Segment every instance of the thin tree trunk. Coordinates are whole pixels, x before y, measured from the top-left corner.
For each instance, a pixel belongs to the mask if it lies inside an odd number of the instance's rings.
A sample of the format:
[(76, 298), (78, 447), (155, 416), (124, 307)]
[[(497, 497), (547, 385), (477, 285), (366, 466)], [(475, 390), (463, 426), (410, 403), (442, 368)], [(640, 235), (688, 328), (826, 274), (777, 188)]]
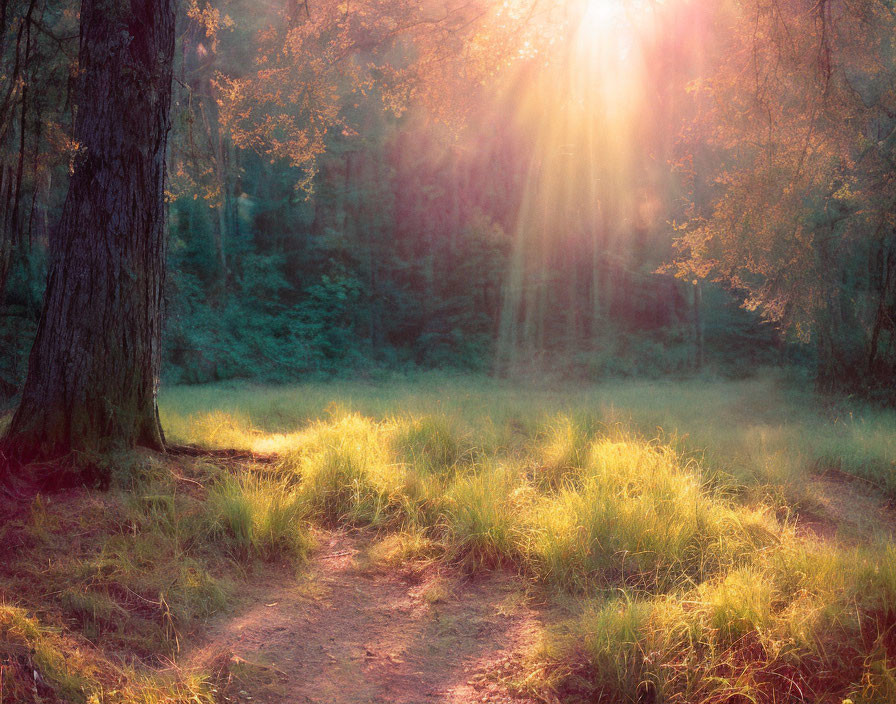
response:
[(697, 370), (701, 370), (704, 365), (704, 329), (702, 315), (702, 288), (699, 280), (695, 279), (693, 283), (694, 328), (695, 348), (695, 366)]
[[(212, 93), (212, 89), (209, 85), (201, 107), (201, 112), (208, 139), (213, 155), (215, 182), (219, 192), (220, 199), (215, 208), (216, 212), (213, 227), (215, 255), (217, 265), (215, 295), (219, 302), (223, 301), (226, 290), (227, 278), (227, 264), (226, 243), (229, 238), (228, 216), (229, 202), (229, 187), (227, 175), (226, 157), (224, 140), (218, 119), (218, 113)], [(210, 118), (207, 106), (213, 106), (214, 112)]]
[(21, 462), (137, 445), (163, 450), (164, 443), (157, 410), (163, 284), (165, 273), (165, 208), (166, 148), (169, 128), (176, 0), (82, 0), (79, 65), (82, 73), (74, 136), (80, 147), (60, 222), (50, 242), (51, 262), (40, 327), (30, 356), (27, 383), (2, 448), (6, 455)]

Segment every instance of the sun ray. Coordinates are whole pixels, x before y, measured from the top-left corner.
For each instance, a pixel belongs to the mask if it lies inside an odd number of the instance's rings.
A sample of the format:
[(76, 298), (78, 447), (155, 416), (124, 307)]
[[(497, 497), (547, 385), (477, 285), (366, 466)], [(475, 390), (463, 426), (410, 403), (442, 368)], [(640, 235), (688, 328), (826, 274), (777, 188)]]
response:
[[(592, 288), (590, 295), (593, 315), (599, 317), (603, 303), (598, 280), (606, 256), (626, 258), (626, 236), (646, 217), (642, 200), (651, 200), (636, 180), (645, 158), (639, 130), (648, 96), (649, 75), (645, 57), (657, 30), (656, 3), (644, 0), (574, 0), (564, 5), (560, 36), (547, 57), (538, 77), (528, 83), (522, 103), (523, 120), (529, 125), (534, 154), (519, 213), (508, 288), (505, 299), (499, 357), (505, 365), (540, 354), (545, 334), (540, 325), (544, 285), (559, 269), (571, 275), (570, 296), (578, 295), (574, 290), (578, 270), (590, 261)], [(570, 330), (578, 324), (571, 317)]]

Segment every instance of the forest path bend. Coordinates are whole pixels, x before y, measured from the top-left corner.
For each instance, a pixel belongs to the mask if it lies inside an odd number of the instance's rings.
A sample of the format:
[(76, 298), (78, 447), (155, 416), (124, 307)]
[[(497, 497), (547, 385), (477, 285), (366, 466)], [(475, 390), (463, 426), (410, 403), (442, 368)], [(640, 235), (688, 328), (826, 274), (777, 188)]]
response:
[(188, 659), (227, 672), (221, 696), (225, 702), (260, 704), (452, 704), (475, 702), (526, 704), (533, 701), (508, 692), (501, 679), (516, 668), (520, 657), (536, 643), (543, 628), (541, 614), (529, 605), (519, 580), (497, 571), (468, 579), (431, 569), (419, 574), (406, 569), (385, 570), (370, 566), (366, 556), (372, 540), (362, 535), (334, 532), (321, 535), (320, 548), (297, 577), (278, 578), (276, 583), (251, 589), (245, 609), (210, 626), (205, 644)]

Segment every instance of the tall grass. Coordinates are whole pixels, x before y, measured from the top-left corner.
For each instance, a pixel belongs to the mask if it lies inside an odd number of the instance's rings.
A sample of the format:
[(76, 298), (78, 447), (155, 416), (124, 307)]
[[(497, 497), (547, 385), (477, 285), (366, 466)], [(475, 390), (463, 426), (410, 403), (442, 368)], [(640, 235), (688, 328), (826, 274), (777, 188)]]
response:
[[(584, 606), (580, 614), (550, 634), (534, 658), (546, 682), (570, 701), (643, 701), (648, 694), (653, 701), (788, 701), (811, 702), (820, 701), (891, 702), (896, 694), (896, 670), (893, 659), (893, 593), (887, 585), (893, 574), (892, 553), (844, 552), (790, 546), (803, 554), (788, 559), (756, 560), (752, 566), (735, 569), (677, 594), (616, 597)], [(807, 572), (798, 572), (799, 565), (810, 566)]]
[(492, 565), (520, 558), (522, 543), (525, 539), (523, 518), (530, 500), (528, 487), (514, 467), (499, 463), (487, 462), (456, 478), (447, 489), (444, 521), (447, 526), (448, 537), (458, 553), (471, 559), (474, 565)]
[(235, 551), (238, 556), (254, 555), (266, 560), (286, 556), (299, 559), (305, 557), (312, 543), (305, 519), (305, 510), (296, 488), (286, 481), (266, 478), (256, 473), (239, 476), (227, 475), (209, 491), (208, 514), (211, 532)]
[(394, 528), (388, 555), (443, 554), (474, 567), (509, 565), (549, 587), (578, 595), (581, 612), (547, 634), (524, 686), (552, 690), (563, 700), (703, 702), (813, 700), (891, 701), (895, 695), (896, 556), (891, 535), (854, 547), (806, 536), (792, 519), (813, 502), (813, 476), (834, 470), (864, 478), (883, 493), (896, 494), (896, 415), (842, 401), (821, 403), (809, 393), (772, 377), (737, 382), (615, 383), (588, 388), (526, 386), (431, 375), (379, 386), (338, 383), (282, 389), (255, 387), (169, 390), (162, 398), (168, 432), (185, 442), (280, 453), (279, 472), (291, 479), (303, 518)]
[(678, 437), (682, 448), (704, 455), (708, 471), (727, 473), (740, 485), (781, 485), (799, 493), (799, 485), (808, 470), (834, 468), (863, 477), (896, 496), (896, 413), (862, 406), (849, 400), (819, 401), (804, 385), (786, 382), (772, 375), (743, 381), (616, 381), (594, 386), (519, 384), (484, 378), (453, 377), (433, 373), (375, 384), (361, 384), (342, 381), (287, 387), (216, 385), (165, 389), (161, 396), (162, 421), (172, 441), (215, 447), (233, 447), (263, 452), (281, 452), (302, 443), (302, 429), (330, 414), (356, 413), (375, 422), (389, 421), (399, 410), (404, 421), (436, 418), (443, 427), (468, 429), (461, 442), (492, 454), (532, 449), (536, 437), (542, 435), (540, 466), (563, 468), (563, 426), (573, 424), (571, 439), (586, 438), (592, 430), (620, 425), (645, 437)]
[(584, 469), (559, 492), (542, 496), (536, 504), (531, 523), (533, 527), (528, 555), (537, 573), (556, 583), (580, 590), (595, 582), (604, 586), (625, 585), (664, 591), (683, 582), (702, 579), (734, 564), (753, 551), (775, 544), (784, 529), (761, 510), (736, 509), (702, 484), (698, 464), (683, 461), (672, 448), (642, 441), (598, 439), (592, 444)]
[(305, 431), (305, 442), (297, 448), (286, 453), (280, 465), (281, 470), (300, 480), (298, 487), (299, 496), (309, 516), (327, 523), (345, 522), (355, 524), (377, 525), (386, 522), (402, 486), (403, 476), (400, 466), (392, 462), (386, 450), (384, 431), (382, 427), (356, 414), (348, 414), (328, 421), (314, 423)]

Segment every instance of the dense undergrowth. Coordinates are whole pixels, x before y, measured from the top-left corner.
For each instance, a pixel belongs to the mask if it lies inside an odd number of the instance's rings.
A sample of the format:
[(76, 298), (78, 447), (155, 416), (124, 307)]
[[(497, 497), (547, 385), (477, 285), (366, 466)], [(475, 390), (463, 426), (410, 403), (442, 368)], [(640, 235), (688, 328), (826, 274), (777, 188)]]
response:
[[(345, 384), (281, 389), (230, 387), (170, 390), (163, 399), (163, 421), (174, 442), (251, 450), (256, 460), (108, 458), (118, 470), (118, 488), (104, 494), (81, 492), (36, 499), (4, 527), (2, 639), (13, 668), (38, 670), (49, 688), (98, 701), (214, 700), (216, 677), (160, 667), (211, 613), (224, 608), (238, 583), (275, 562), (300, 561), (311, 545), (309, 524), (372, 527), (389, 535), (391, 556), (449, 560), (473, 570), (497, 566), (512, 568), (566, 604), (567, 618), (547, 632), (516, 686), (571, 701), (683, 702), (896, 701), (896, 547), (886, 526), (857, 533), (844, 525), (824, 537), (806, 528), (801, 515), (819, 511), (811, 478), (822, 472), (854, 473), (883, 493), (895, 490), (896, 424), (892, 415), (840, 404), (815, 413), (815, 399), (772, 381), (605, 386), (588, 389), (521, 389), (491, 381), (431, 378), (381, 387)], [(7, 675), (7, 687), (27, 681)]]

